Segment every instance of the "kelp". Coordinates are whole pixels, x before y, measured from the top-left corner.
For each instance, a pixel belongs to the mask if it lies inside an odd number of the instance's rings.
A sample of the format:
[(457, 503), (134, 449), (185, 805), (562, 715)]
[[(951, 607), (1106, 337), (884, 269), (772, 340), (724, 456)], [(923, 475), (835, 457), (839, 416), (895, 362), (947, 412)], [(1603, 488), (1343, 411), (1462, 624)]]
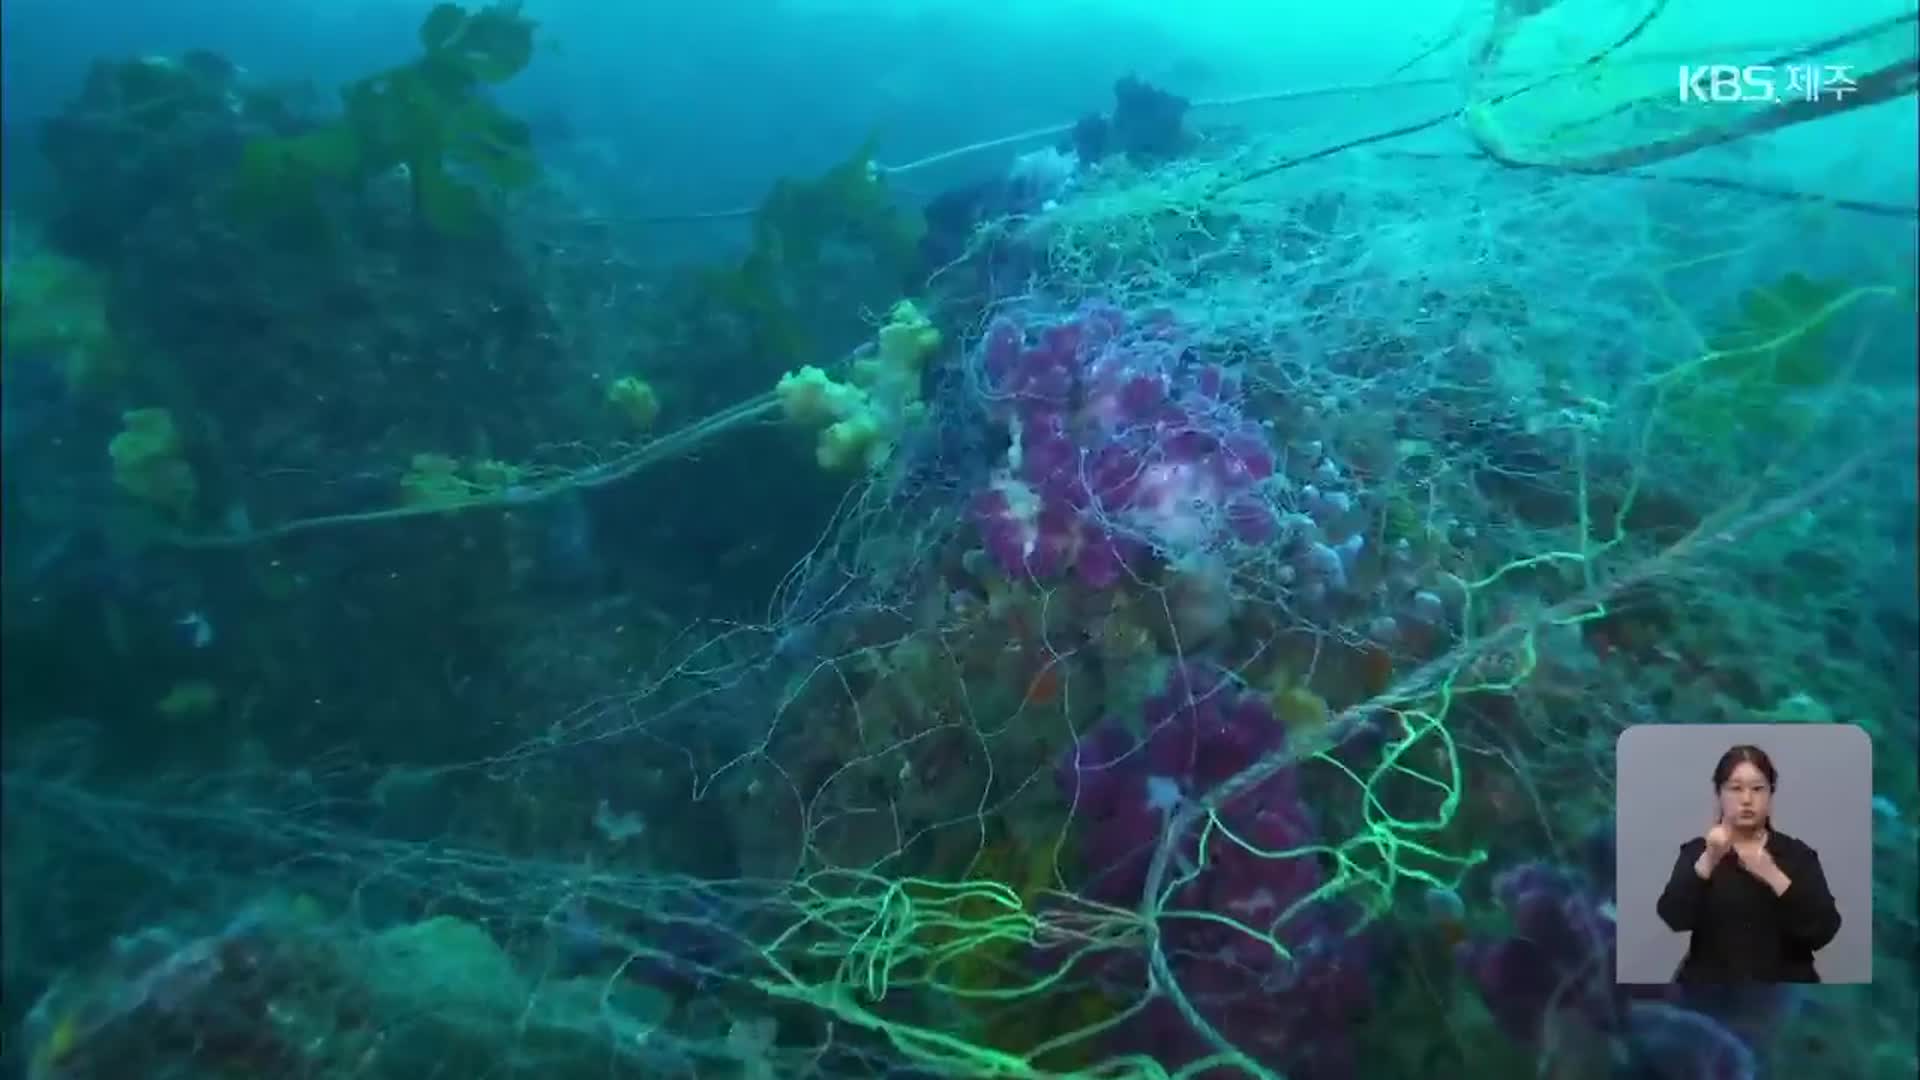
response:
[(460, 235), (482, 228), (491, 220), (482, 189), (515, 190), (530, 186), (540, 174), (528, 126), (484, 96), (486, 87), (507, 81), (526, 67), (532, 56), (534, 23), (519, 12), (517, 4), (496, 4), (472, 14), (453, 3), (436, 5), (420, 26), (422, 55), (410, 63), (354, 81), (342, 90), (343, 112), (338, 119), (304, 133), (255, 139), (245, 149), (236, 188), (236, 206), (251, 219), (316, 227), (326, 221), (325, 193), (343, 187), (363, 188), (382, 176), (404, 176), (416, 219), (439, 234)]

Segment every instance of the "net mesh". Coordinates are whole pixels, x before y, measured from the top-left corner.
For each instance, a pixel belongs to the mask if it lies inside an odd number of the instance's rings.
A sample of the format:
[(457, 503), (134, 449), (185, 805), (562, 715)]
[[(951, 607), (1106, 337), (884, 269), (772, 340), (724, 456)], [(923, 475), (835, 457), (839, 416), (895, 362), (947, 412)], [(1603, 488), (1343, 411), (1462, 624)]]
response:
[[(1913, 4), (1888, 0), (1849, 7), (1846, 26), (1836, 32), (1826, 13), (1810, 6), (1796, 12), (1769, 8), (1764, 19), (1743, 18), (1745, 6), (1731, 3), (1677, 4), (1662, 0), (1505, 0), (1497, 5), (1490, 31), (1475, 52), (1469, 86), (1468, 123), (1478, 145), (1490, 155), (1509, 163), (1601, 171), (1649, 165), (1699, 149), (1911, 94), (1920, 71)], [(1734, 28), (1766, 25), (1771, 40), (1720, 43)]]
[[(483, 760), (373, 761), (358, 753), (105, 789), (89, 782), (86, 730), (74, 727), (9, 767), (8, 928), (62, 923), (114, 894), (141, 896), (132, 932), (40, 999), (24, 1039), (33, 1075), (1008, 1077), (1419, 1075), (1692, 1053), (1741, 1075), (1893, 1075), (1913, 1062), (1884, 1049), (1913, 1003), (1911, 986), (1884, 982), (1845, 1013), (1857, 1038), (1807, 1046), (1767, 1002), (1708, 1012), (1613, 994), (1604, 893), (1568, 875), (1611, 822), (1611, 748), (1629, 723), (1721, 719), (1734, 711), (1875, 718), (1881, 761), (1912, 761), (1916, 733), (1911, 622), (1913, 507), (1911, 339), (1913, 224), (1897, 226), (1884, 263), (1864, 262), (1833, 211), (1753, 195), (1362, 150), (1275, 172), (1253, 151), (1104, 174), (1039, 213), (989, 224), (932, 286), (979, 313), (929, 378), (929, 413), (849, 500), (758, 623), (685, 629), (636, 677), (596, 666), (574, 629), (548, 626), (522, 643), (528, 672), (593, 670), (610, 688)], [(1492, 976), (1449, 997), (1430, 982), (1502, 916), (1523, 922), (1538, 896), (1557, 897), (1568, 961), (1547, 967), (1539, 997), (1570, 1004), (1515, 1036)], [(1675, 114), (1518, 133), (1511, 110), (1545, 88), (1490, 106), (1505, 153), (1579, 163), (1643, 140)], [(1913, 853), (1897, 816), (1881, 821), (1876, 939), (1889, 951), (1912, 939)], [(1551, 43), (1549, 16), (1611, 41), (1612, 26), (1571, 1), (1508, 19), (1500, 59)], [(1889, 771), (1880, 790), (1913, 798), (1913, 777)], [(1388, 990), (1366, 974), (1387, 965), (1411, 972)]]

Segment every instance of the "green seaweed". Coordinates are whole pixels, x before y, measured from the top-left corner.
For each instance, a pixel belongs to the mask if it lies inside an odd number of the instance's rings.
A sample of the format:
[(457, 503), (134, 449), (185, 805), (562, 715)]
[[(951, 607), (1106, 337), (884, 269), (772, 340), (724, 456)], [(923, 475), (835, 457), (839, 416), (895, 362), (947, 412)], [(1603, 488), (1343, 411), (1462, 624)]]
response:
[(920, 235), (916, 220), (895, 207), (873, 169), (874, 149), (871, 140), (851, 156), (811, 181), (788, 178), (777, 181), (754, 217), (754, 259), (768, 260), (791, 272), (816, 272), (836, 240), (866, 248), (881, 262), (894, 265), (912, 261)]
[(921, 222), (895, 205), (873, 167), (872, 140), (817, 177), (779, 179), (754, 213), (749, 252), (736, 264), (707, 271), (699, 279), (704, 298), (745, 330), (747, 353), (799, 362), (816, 356), (819, 311), (856, 309), (889, 303), (907, 288), (907, 278), (916, 264)]
[(1756, 438), (1787, 444), (1811, 434), (1820, 414), (1809, 395), (1831, 385), (1839, 373), (1827, 347), (1827, 332), (1846, 292), (1845, 286), (1791, 272), (1772, 285), (1751, 289), (1742, 295), (1737, 316), (1708, 340), (1708, 352), (1666, 381), (1664, 405), (1668, 420), (1703, 450), (1731, 451)]
[(457, 4), (443, 3), (428, 12), (419, 32), (424, 54), (410, 63), (356, 81), (342, 89), (343, 113), (339, 119), (307, 133), (254, 140), (244, 151), (236, 191), (236, 206), (254, 219), (315, 226), (325, 223), (325, 193), (404, 170), (417, 220), (438, 233), (461, 236), (484, 227), (490, 220), (481, 185), (509, 191), (529, 186), (540, 174), (528, 126), (483, 96), (483, 87), (509, 80), (531, 62), (533, 22), (520, 14), (517, 4), (499, 3), (471, 14)]

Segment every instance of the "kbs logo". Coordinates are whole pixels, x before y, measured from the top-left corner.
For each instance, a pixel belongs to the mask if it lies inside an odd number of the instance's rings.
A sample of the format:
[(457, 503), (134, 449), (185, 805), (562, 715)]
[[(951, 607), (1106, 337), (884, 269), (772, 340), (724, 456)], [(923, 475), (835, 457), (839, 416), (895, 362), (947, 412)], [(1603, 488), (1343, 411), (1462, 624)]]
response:
[(1742, 102), (1772, 102), (1778, 100), (1773, 66), (1769, 65), (1740, 66), (1723, 64), (1693, 66), (1681, 65), (1679, 69), (1679, 92), (1681, 102), (1708, 102), (1719, 103)]
[(1851, 69), (1848, 65), (1791, 65), (1784, 67), (1761, 65), (1708, 64), (1704, 65), (1681, 65), (1678, 70), (1679, 97), (1682, 103), (1772, 103), (1788, 100), (1812, 101), (1828, 95), (1838, 100), (1858, 87), (1848, 74)]

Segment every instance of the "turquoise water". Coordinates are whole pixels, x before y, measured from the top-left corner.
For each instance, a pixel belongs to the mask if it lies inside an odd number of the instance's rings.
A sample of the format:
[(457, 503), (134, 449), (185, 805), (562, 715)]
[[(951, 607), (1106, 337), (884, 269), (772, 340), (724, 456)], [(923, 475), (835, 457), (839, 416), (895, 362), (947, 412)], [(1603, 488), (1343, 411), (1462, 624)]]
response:
[[(779, 2), (618, 16), (584, 5), (365, 4), (292, 13), (183, 1), (133, 12), (20, 2), (5, 12), (4, 543), (4, 1055), (24, 1077), (1912, 1076), (1920, 601), (1916, 599), (1913, 5), (1733, 18), (1731, 5), (1532, 4), (1275, 14), (1262, 5), (1076, 5), (1047, 11)], [(1763, 744), (1779, 767), (1774, 818), (1819, 851), (1841, 926), (1815, 955), (1826, 986), (1620, 984), (1620, 973), (1670, 970), (1686, 944), (1653, 915), (1674, 847), (1705, 831), (1716, 756), (1735, 740)], [(1622, 733), (1649, 725), (1708, 725), (1647, 796), (1615, 754)], [(1746, 100), (1684, 100), (1684, 68), (1743, 69)], [(1872, 747), (1846, 774), (1816, 747), (1854, 730)]]

